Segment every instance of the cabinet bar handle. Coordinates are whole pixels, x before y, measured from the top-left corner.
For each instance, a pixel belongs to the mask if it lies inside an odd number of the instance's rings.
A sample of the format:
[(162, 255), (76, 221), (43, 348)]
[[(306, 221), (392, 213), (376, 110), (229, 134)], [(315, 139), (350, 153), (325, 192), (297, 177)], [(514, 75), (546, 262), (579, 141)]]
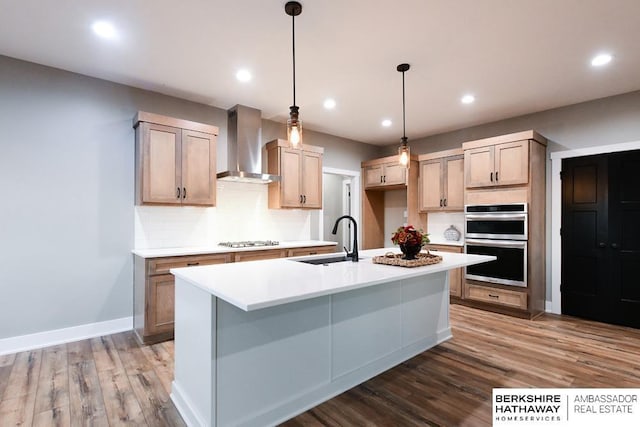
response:
[(496, 171), (495, 174), (495, 179), (497, 183), (498, 180), (498, 171)]
[(495, 298), (499, 298), (499, 296), (497, 295), (488, 294), (489, 297)]
[(195, 262), (191, 263), (187, 263), (187, 266), (196, 266), (200, 264), (200, 262)]
[(439, 206), (442, 207), (443, 207), (443, 199), (440, 199), (440, 203)]
[(491, 172), (490, 175), (490, 181), (493, 182), (493, 172)]
[(306, 195), (303, 195), (303, 203), (306, 203)]
[(381, 174), (380, 179), (380, 183), (383, 183), (383, 177)]
[(183, 199), (186, 199), (187, 195), (186, 189), (187, 188), (183, 187)]
[(177, 187), (177, 199), (180, 199), (181, 197), (181, 192), (180, 187)]
[(444, 202), (444, 207), (448, 206), (447, 205), (447, 200), (445, 197)]
[(299, 195), (299, 203), (302, 204), (303, 200), (303, 196), (301, 195)]

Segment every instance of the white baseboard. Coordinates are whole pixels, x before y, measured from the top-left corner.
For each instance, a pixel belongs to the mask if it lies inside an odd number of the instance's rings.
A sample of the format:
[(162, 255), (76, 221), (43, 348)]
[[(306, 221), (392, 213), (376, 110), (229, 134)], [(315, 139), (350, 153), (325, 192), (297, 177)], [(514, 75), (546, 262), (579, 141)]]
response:
[(125, 317), (117, 319), (72, 327), (41, 332), (32, 334), (0, 339), (0, 355), (10, 354), (71, 342), (78, 341), (86, 339), (125, 331), (133, 329), (133, 317)]

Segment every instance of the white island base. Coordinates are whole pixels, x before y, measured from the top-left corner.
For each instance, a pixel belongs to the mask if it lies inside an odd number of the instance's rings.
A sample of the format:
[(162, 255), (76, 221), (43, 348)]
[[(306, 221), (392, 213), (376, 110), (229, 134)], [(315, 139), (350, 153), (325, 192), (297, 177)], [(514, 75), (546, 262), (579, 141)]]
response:
[(176, 310), (184, 321), (176, 323), (176, 362), (172, 398), (189, 426), (272, 425), (284, 421), (452, 337), (448, 317), (448, 287), (444, 272), (439, 273), (292, 303), (250, 312), (246, 312), (178, 278), (176, 282)]
[[(284, 260), (262, 261), (244, 264), (245, 273), (250, 275), (272, 267), (280, 270), (284, 280), (305, 277), (296, 274), (314, 272), (309, 281), (320, 287), (335, 275), (342, 277), (344, 282), (359, 288), (337, 291), (322, 290), (328, 294), (260, 308), (241, 304), (207, 282), (216, 283), (213, 273), (221, 280), (236, 267), (214, 266), (192, 268), (190, 272), (176, 270), (175, 373), (171, 397), (186, 423), (191, 426), (265, 426), (278, 424), (357, 385), (450, 338), (448, 273), (446, 265), (410, 269), (372, 264), (370, 259), (359, 262), (314, 266)], [(446, 254), (451, 256), (456, 267), (493, 259), (489, 257), (479, 257), (471, 262), (468, 255)], [(269, 278), (253, 290), (252, 296), (263, 287), (282, 291)], [(369, 277), (383, 277), (388, 271), (391, 275), (372, 284)], [(303, 291), (308, 287), (302, 282), (297, 286)]]

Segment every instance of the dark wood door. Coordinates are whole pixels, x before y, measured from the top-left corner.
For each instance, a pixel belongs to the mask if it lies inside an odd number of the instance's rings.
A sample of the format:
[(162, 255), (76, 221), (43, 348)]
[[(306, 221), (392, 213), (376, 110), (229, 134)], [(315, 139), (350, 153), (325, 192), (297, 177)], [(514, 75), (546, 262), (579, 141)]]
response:
[(562, 210), (562, 313), (609, 323), (640, 327), (640, 282), (636, 271), (640, 265), (640, 151), (627, 152), (569, 159), (563, 160)]

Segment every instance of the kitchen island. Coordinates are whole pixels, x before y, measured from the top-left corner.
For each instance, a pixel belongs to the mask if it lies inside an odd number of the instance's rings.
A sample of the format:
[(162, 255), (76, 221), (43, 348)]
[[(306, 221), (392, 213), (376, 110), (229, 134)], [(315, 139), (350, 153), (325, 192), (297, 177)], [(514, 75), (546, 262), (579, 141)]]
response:
[(176, 278), (175, 371), (171, 397), (187, 424), (192, 426), (273, 425), (290, 418), (450, 338), (448, 270), (496, 259), (494, 257), (444, 253), (442, 263), (423, 267), (411, 268), (374, 264), (371, 257), (383, 254), (391, 249), (361, 250), (361, 260), (316, 265), (299, 262), (294, 258), (172, 269)]

